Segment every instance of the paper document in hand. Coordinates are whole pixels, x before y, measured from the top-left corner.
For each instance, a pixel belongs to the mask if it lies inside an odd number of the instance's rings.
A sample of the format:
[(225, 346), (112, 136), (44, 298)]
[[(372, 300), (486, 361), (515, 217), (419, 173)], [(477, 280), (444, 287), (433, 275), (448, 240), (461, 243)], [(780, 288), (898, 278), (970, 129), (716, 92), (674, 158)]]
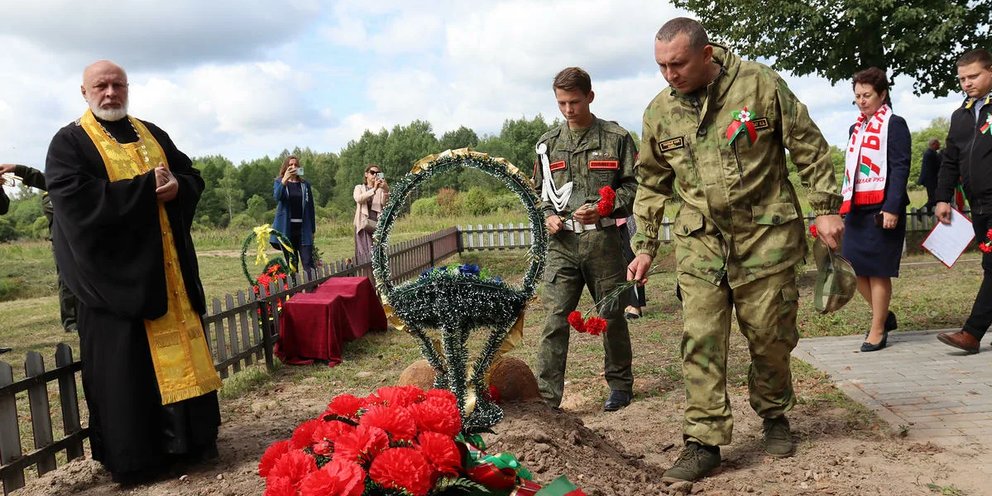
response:
[(948, 267), (952, 266), (975, 237), (971, 220), (956, 209), (951, 208), (951, 224), (945, 224), (938, 222), (921, 244), (923, 248), (930, 252), (939, 260)]

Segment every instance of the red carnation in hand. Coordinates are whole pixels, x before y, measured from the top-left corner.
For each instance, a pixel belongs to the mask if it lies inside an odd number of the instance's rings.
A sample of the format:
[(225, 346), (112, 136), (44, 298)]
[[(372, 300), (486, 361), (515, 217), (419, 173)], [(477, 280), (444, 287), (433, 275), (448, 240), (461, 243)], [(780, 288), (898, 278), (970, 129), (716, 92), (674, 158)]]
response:
[(290, 450), (278, 459), (270, 471), (267, 478), (267, 486), (270, 480), (277, 479), (285, 477), (292, 481), (295, 486), (299, 484), (307, 474), (318, 470), (315, 459), (308, 454), (300, 450)]
[(581, 312), (577, 311), (573, 311), (568, 315), (567, 320), (571, 327), (580, 332), (586, 332), (586, 325)]
[(365, 472), (360, 466), (354, 463), (341, 461), (332, 461), (319, 470), (308, 475), (302, 482), (300, 486), (300, 496), (361, 496), (365, 488)]
[(374, 397), (379, 400), (376, 402), (384, 403), (391, 406), (400, 406), (404, 407), (424, 399), (424, 392), (419, 388), (412, 385), (406, 386), (390, 386), (381, 388), (375, 392)]
[(443, 434), (432, 432), (422, 432), (418, 437), (419, 449), (436, 470), (438, 472), (445, 475), (454, 476), (458, 475), (462, 466), (462, 458), (461, 453), (452, 438)]
[(290, 450), (290, 442), (286, 440), (275, 442), (268, 447), (261, 458), (258, 467), (258, 472), (260, 476), (264, 478), (267, 477), (271, 469), (280, 457)]
[(266, 481), (266, 487), (263, 496), (297, 496), (298, 492), (291, 479), (287, 477), (269, 477)]
[(461, 415), (456, 402), (440, 397), (431, 397), (424, 401), (410, 406), (408, 410), (420, 432), (428, 431), (435, 432), (454, 438), (461, 430)]
[(596, 316), (589, 319), (585, 324), (586, 332), (592, 335), (599, 335), (605, 332), (607, 327), (607, 322), (604, 318)]
[(992, 253), (992, 246), (990, 246), (988, 242), (983, 242), (978, 245), (979, 249), (984, 253)]
[(389, 439), (387, 433), (380, 428), (360, 425), (351, 432), (340, 436), (335, 443), (333, 460), (348, 461), (364, 465), (389, 446)]
[(612, 187), (608, 186), (605, 186), (599, 190), (600, 199), (597, 203), (597, 211), (600, 217), (607, 217), (613, 212), (616, 194)]
[(386, 450), (381, 453), (373, 460), (369, 470), (369, 477), (375, 482), (385, 488), (404, 490), (415, 496), (426, 496), (434, 484), (434, 472), (430, 464), (421, 452), (412, 448), (399, 447)]
[(315, 430), (319, 428), (324, 421), (320, 419), (313, 419), (300, 424), (295, 430), (290, 440), (290, 444), (293, 449), (302, 449), (311, 445), (313, 441), (313, 434)]
[(818, 237), (818, 232), (817, 228), (815, 224), (810, 224), (809, 229), (810, 234), (814, 239)]
[(356, 397), (350, 394), (341, 394), (332, 399), (328, 405), (324, 415), (334, 415), (356, 419), (358, 411), (364, 406), (365, 400)]

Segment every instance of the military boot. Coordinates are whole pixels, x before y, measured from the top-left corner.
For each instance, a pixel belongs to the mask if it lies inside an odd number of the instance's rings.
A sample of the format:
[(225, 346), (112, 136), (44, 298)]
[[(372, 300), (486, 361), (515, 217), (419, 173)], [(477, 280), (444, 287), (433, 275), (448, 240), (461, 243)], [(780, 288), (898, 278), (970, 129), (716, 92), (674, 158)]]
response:
[(779, 457), (787, 457), (792, 455), (795, 448), (792, 438), (789, 423), (785, 416), (781, 416), (776, 418), (767, 418), (763, 420), (763, 426), (764, 446), (767, 453), (772, 456)]
[(705, 447), (695, 442), (687, 442), (675, 464), (663, 473), (662, 482), (696, 481), (706, 476), (719, 467), (721, 460), (719, 446), (709, 446)]

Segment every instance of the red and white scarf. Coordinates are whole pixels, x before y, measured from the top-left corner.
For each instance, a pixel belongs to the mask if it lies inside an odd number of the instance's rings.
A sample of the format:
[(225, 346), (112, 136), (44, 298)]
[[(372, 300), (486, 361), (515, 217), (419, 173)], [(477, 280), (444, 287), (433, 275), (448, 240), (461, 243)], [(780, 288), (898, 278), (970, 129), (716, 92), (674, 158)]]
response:
[(840, 210), (841, 214), (849, 213), (852, 205), (872, 205), (882, 203), (884, 199), (887, 174), (887, 141), (888, 127), (892, 112), (888, 104), (883, 104), (871, 118), (861, 114), (854, 126), (845, 158), (844, 180), (841, 192), (843, 200)]

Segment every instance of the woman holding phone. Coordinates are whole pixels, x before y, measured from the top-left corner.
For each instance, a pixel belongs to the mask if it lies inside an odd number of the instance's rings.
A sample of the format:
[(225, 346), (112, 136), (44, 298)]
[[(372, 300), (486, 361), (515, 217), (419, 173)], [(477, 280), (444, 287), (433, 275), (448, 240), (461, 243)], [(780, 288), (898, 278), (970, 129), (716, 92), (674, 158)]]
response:
[(356, 212), (354, 217), (355, 235), (355, 263), (360, 264), (370, 260), (370, 255), (372, 243), (372, 235), (375, 230), (379, 216), (389, 197), (389, 187), (380, 166), (376, 164), (369, 164), (365, 170), (363, 183), (355, 186), (353, 196), (356, 203)]
[[(300, 264), (304, 270), (314, 269), (313, 250), (313, 242), (315, 230), (315, 213), (311, 185), (302, 177), (304, 172), (296, 156), (290, 155), (284, 161), (280, 169), (279, 176), (274, 180), (273, 195), (277, 205), (273, 228), (286, 235), (299, 255)], [(272, 235), (269, 242), (276, 248), (281, 248), (276, 236)]]

